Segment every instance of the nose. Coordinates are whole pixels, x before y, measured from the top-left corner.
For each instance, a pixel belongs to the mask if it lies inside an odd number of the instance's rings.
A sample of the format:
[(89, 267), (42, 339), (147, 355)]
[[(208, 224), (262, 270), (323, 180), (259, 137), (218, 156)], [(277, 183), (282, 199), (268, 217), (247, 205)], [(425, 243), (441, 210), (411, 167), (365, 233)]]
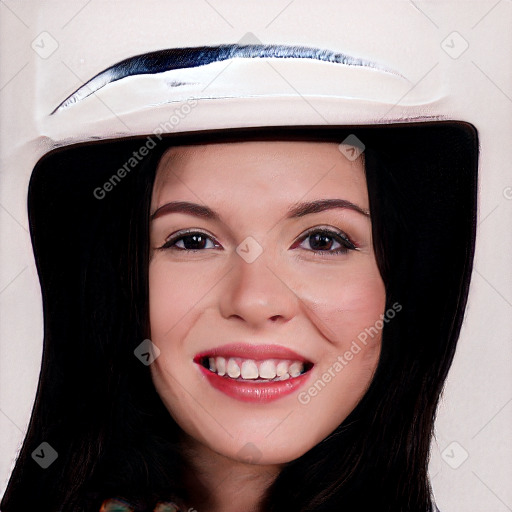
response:
[(269, 265), (269, 259), (264, 256), (265, 252), (254, 261), (249, 264), (237, 255), (234, 255), (234, 267), (227, 276), (221, 296), (220, 305), (221, 313), (224, 318), (239, 318), (253, 328), (264, 328), (266, 324), (278, 321), (287, 322), (296, 314), (299, 299), (288, 280), (286, 274), (278, 264)]

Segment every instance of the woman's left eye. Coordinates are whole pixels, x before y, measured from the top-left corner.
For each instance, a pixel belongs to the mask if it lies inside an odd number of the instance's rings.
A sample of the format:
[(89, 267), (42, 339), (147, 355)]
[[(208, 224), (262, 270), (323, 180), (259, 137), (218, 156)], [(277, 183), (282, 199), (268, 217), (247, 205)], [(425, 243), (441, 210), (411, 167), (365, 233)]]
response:
[[(353, 243), (345, 233), (323, 228), (315, 228), (310, 230), (297, 241), (302, 243), (306, 241), (309, 246), (310, 247), (305, 249), (316, 254), (327, 255), (345, 254), (350, 250), (356, 250), (357, 246)], [(336, 243), (339, 247), (334, 247)], [(296, 247), (295, 243), (292, 248)]]

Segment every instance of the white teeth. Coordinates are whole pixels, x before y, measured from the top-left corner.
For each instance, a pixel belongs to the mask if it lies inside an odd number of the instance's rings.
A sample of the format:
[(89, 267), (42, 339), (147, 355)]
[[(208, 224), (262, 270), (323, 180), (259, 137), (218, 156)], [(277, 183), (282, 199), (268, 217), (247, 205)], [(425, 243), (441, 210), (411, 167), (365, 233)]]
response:
[(216, 370), (218, 375), (223, 377), (226, 373), (226, 362), (225, 358), (221, 357), (217, 357), (216, 360)]
[(272, 379), (276, 377), (276, 364), (272, 361), (265, 361), (260, 365), (259, 372), (259, 376), (264, 379)]
[(228, 361), (227, 368), (227, 372), (230, 378), (238, 378), (240, 375), (240, 368), (234, 359), (230, 358)]
[(242, 378), (245, 379), (257, 379), (259, 375), (258, 368), (255, 362), (251, 360), (247, 360), (242, 363), (241, 374)]
[(290, 366), (288, 371), (291, 377), (297, 377), (303, 372), (304, 368), (304, 364), (300, 362), (295, 362), (290, 365)]
[(218, 356), (216, 357), (208, 357), (205, 363), (212, 373), (216, 373), (220, 376), (228, 376), (234, 379), (255, 380), (280, 381), (298, 377), (305, 371), (305, 364), (300, 361), (272, 359), (258, 361), (236, 357), (226, 358)]
[(284, 374), (288, 372), (288, 366), (289, 366), (286, 362), (282, 361), (277, 364), (276, 373), (276, 375), (279, 377), (283, 376)]

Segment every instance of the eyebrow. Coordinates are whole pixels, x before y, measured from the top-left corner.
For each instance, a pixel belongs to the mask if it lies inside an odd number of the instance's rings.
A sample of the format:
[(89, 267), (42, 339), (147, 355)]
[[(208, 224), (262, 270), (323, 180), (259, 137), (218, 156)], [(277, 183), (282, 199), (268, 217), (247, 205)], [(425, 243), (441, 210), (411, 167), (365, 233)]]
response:
[(289, 208), (287, 218), (295, 218), (304, 216), (310, 214), (337, 208), (350, 209), (367, 217), (371, 217), (369, 211), (347, 200), (341, 199), (325, 199), (308, 202), (302, 202), (294, 204), (293, 206)]
[[(341, 199), (323, 199), (309, 202), (301, 202), (293, 204), (288, 210), (285, 218), (298, 218), (307, 215), (337, 208), (348, 209), (352, 210), (367, 217), (371, 217), (369, 211), (347, 200)], [(184, 213), (211, 220), (220, 220), (220, 216), (217, 212), (206, 206), (184, 201), (173, 201), (165, 204), (156, 209), (150, 216), (151, 221), (166, 214), (173, 213)]]

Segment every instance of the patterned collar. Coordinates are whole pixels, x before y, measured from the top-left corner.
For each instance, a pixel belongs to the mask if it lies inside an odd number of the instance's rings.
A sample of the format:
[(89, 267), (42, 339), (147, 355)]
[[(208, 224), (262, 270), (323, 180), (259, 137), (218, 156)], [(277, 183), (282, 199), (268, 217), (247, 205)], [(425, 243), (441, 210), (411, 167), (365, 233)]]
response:
[[(102, 504), (99, 512), (136, 512), (134, 508), (127, 502), (121, 499), (117, 498), (112, 498), (105, 500)], [(158, 502), (152, 512), (183, 512), (175, 503), (171, 502)]]

